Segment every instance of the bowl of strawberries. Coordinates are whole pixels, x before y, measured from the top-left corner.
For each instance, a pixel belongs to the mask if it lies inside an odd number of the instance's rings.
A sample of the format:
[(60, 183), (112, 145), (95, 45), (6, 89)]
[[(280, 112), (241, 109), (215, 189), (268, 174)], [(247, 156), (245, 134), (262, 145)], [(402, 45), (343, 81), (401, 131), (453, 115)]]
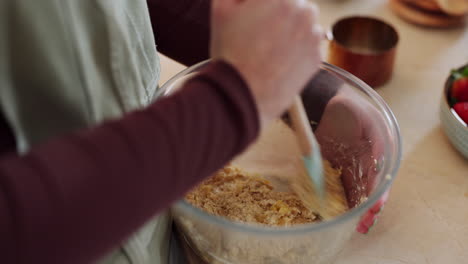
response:
[(445, 84), (444, 92), (441, 103), (441, 110), (440, 115), (442, 126), (446, 134), (453, 145), (457, 149), (468, 159), (468, 64), (452, 71)]

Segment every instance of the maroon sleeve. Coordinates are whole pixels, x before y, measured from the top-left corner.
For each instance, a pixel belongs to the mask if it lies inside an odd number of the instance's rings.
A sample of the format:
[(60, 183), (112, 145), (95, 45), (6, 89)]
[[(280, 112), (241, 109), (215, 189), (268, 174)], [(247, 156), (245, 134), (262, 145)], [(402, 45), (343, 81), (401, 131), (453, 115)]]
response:
[(33, 149), (26, 156), (6, 155), (0, 162), (0, 249), (2, 263), (88, 263), (105, 253), (123, 240), (151, 217), (167, 207), (197, 183), (217, 170), (245, 148), (258, 135), (259, 123), (256, 108), (248, 87), (232, 67), (222, 62), (216, 62), (186, 84), (182, 91), (170, 97), (161, 100), (144, 110), (132, 113), (120, 120), (109, 122), (95, 128), (63, 137)]
[(158, 51), (171, 58), (185, 65), (191, 65), (209, 58), (210, 22), (210, 0), (147, 0), (149, 9)]
[(16, 140), (13, 134), (13, 132), (7, 121), (0, 112), (0, 156), (6, 152), (13, 151), (16, 149)]

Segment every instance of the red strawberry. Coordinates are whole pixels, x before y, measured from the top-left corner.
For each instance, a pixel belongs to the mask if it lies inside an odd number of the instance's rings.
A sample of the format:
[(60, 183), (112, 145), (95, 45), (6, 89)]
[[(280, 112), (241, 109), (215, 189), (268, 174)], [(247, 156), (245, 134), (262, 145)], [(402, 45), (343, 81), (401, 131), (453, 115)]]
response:
[(452, 98), (455, 98), (457, 102), (468, 102), (468, 77), (462, 77), (453, 82), (452, 86), (451, 93)]
[(467, 124), (468, 124), (468, 102), (462, 102), (455, 104), (453, 107), (456, 112), (463, 121)]

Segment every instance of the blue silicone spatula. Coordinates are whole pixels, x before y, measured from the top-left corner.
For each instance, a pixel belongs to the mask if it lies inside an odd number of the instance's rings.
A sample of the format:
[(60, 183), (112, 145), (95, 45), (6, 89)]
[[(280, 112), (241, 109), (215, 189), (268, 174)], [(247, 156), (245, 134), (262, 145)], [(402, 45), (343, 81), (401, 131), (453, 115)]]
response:
[[(295, 132), (302, 154), (303, 163), (308, 175), (308, 179), (301, 179), (301, 183), (306, 184), (312, 184), (314, 189), (320, 200), (324, 200), (325, 190), (323, 163), (319, 145), (314, 135), (301, 98), (297, 96), (293, 104), (288, 111), (292, 126)], [(302, 199), (312, 194), (298, 193)], [(308, 190), (307, 186), (304, 186), (303, 190)]]

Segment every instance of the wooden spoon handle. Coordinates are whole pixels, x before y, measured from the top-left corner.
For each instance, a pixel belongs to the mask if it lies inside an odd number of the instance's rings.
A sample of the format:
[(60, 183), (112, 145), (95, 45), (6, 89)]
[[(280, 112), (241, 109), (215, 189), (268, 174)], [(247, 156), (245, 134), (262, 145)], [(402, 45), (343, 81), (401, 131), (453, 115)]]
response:
[(288, 112), (290, 117), (293, 128), (295, 130), (301, 151), (304, 156), (310, 156), (312, 153), (314, 137), (308, 118), (303, 105), (302, 100), (298, 95), (293, 104), (290, 108)]

